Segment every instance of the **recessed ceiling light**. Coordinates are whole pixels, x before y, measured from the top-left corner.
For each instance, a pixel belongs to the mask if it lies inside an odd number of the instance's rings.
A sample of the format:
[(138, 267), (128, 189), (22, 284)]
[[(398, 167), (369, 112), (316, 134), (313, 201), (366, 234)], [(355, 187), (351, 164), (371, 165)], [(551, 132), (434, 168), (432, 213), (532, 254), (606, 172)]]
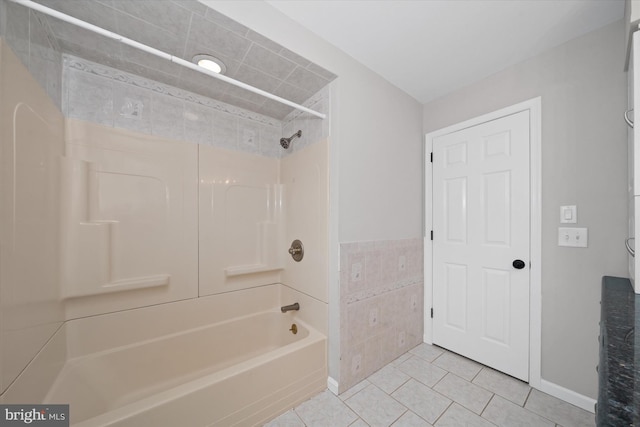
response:
[(198, 65), (210, 71), (220, 74), (224, 74), (226, 70), (226, 67), (222, 61), (210, 55), (200, 54), (193, 57), (192, 61)]

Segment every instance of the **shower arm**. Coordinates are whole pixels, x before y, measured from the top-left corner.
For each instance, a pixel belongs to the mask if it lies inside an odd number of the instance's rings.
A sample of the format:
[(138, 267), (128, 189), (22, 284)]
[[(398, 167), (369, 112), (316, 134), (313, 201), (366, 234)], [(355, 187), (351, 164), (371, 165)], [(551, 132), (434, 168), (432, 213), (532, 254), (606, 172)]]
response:
[(190, 62), (136, 41), (73, 17), (52, 9), (30, 0), (8, 0), (12, 2), (64, 21), (138, 49), (174, 63), (207, 75), (275, 101), (305, 112), (322, 119), (326, 119), (326, 115), (270, 93), (263, 90), (226, 76), (212, 72)]

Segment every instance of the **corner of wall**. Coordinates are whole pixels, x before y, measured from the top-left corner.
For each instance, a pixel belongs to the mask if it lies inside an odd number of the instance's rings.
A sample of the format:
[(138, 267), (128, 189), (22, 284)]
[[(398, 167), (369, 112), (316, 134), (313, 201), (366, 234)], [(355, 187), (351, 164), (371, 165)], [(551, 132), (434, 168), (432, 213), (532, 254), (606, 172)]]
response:
[(64, 123), (62, 114), (12, 50), (4, 44), (0, 51), (0, 103), (0, 151), (8, 154), (0, 158), (0, 241), (2, 245), (0, 264), (4, 266), (0, 281), (0, 306), (3, 313), (0, 328), (1, 373), (0, 390), (4, 391), (43, 347), (65, 319), (60, 294), (60, 278), (58, 262), (60, 239), (58, 228), (60, 216), (60, 200), (48, 195), (59, 192), (60, 178), (59, 161), (63, 151)]

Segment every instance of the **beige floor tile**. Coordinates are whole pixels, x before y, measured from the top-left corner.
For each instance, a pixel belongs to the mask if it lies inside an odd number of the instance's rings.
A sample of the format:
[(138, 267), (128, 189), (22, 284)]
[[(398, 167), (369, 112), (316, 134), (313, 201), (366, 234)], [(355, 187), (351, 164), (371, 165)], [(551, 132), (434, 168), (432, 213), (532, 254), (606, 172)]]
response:
[(429, 362), (431, 362), (443, 354), (444, 350), (439, 347), (424, 343), (422, 343), (408, 352), (423, 359)]
[(423, 419), (411, 411), (408, 411), (393, 424), (392, 423), (392, 427), (434, 427), (428, 423)]
[(388, 365), (368, 377), (368, 381), (374, 384), (389, 395), (411, 378), (410, 376), (391, 365)]
[(339, 395), (339, 398), (344, 401), (345, 400), (351, 397), (371, 384), (368, 380), (369, 379), (366, 379), (362, 381), (353, 386)]
[(502, 373), (487, 367), (484, 367), (472, 382), (517, 404), (523, 406), (531, 389), (529, 385), (521, 381)]
[(475, 376), (479, 373), (483, 366), (478, 363), (449, 351), (445, 351), (444, 353), (433, 361), (433, 364), (449, 372), (451, 372), (468, 381), (472, 381)]
[(359, 418), (355, 422), (349, 425), (349, 427), (370, 427), (366, 422)]
[(392, 394), (395, 399), (431, 424), (445, 411), (452, 401), (436, 392), (418, 381), (411, 379)]
[(304, 423), (297, 415), (293, 410), (289, 410), (275, 419), (268, 423), (263, 426), (265, 427), (305, 427)]
[(495, 425), (454, 402), (436, 422), (435, 427), (492, 427)]
[(348, 426), (358, 419), (358, 416), (330, 391), (326, 390), (312, 399), (303, 403), (294, 409), (296, 413), (308, 427), (324, 427), (331, 426), (333, 427)]
[(534, 389), (527, 400), (525, 408), (531, 411), (541, 415), (565, 427), (591, 427), (595, 426), (595, 418), (594, 414), (577, 407), (547, 394)]
[(265, 427), (435, 427), (591, 427), (595, 426), (594, 414), (541, 392), (532, 389), (525, 383), (439, 347), (420, 344), (337, 397), (327, 390), (271, 421)]
[(555, 423), (552, 422), (499, 396), (495, 395), (482, 413), (482, 417), (495, 424), (501, 427), (555, 427)]
[(482, 412), (493, 395), (492, 393), (453, 374), (449, 373), (440, 381), (435, 385), (434, 390), (438, 392), (468, 409), (479, 415)]
[(416, 356), (413, 356), (397, 366), (398, 369), (427, 386), (431, 387), (446, 375), (446, 371)]
[(412, 354), (408, 352), (407, 352), (397, 358), (391, 362), (390, 361), (390, 365), (395, 366), (397, 366), (402, 363), (408, 359), (412, 357)]
[(346, 404), (368, 424), (373, 427), (388, 427), (402, 415), (407, 411), (407, 408), (374, 385), (372, 384), (345, 401)]

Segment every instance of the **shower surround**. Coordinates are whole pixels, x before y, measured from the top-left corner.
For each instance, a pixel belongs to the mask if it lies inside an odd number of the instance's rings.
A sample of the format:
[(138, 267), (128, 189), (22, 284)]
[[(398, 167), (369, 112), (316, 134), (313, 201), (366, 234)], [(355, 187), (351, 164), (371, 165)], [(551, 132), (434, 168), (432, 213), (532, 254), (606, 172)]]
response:
[[(231, 388), (247, 389), (242, 379), (264, 376), (264, 386), (279, 384), (275, 393), (233, 394), (217, 422), (260, 423), (326, 387), (328, 164), (328, 123), (293, 111), (282, 121), (70, 55), (61, 55), (51, 46), (39, 48), (51, 38), (39, 14), (11, 7), (11, 19), (2, 22), (3, 41), (0, 45), (2, 120), (1, 146), (3, 199), (1, 204), (2, 264), (12, 266), (3, 270), (1, 291), (0, 403), (74, 400), (84, 408), (87, 425), (109, 425), (119, 418), (124, 426), (123, 411), (139, 412), (143, 401), (177, 413), (207, 395), (189, 392), (205, 388), (222, 396)], [(111, 384), (131, 395), (130, 401), (105, 401), (100, 409), (87, 407), (66, 391), (102, 380), (92, 361), (126, 372), (127, 366), (112, 365), (118, 354), (147, 354), (163, 342), (186, 357), (178, 357), (181, 372), (159, 384)], [(191, 364), (197, 330), (225, 331), (236, 327), (236, 334), (210, 333), (222, 340), (209, 349), (218, 355), (227, 342), (241, 343), (253, 333), (273, 338), (256, 351), (249, 350), (253, 341), (237, 347), (241, 353), (228, 355), (238, 366)], [(293, 239), (302, 239), (308, 252), (303, 263), (295, 263), (286, 252)], [(304, 135), (284, 151), (278, 143), (288, 127), (302, 128)], [(328, 112), (328, 88), (311, 97), (304, 105)], [(259, 331), (241, 318), (266, 319), (266, 314), (278, 322), (256, 322), (273, 328)], [(284, 383), (267, 376), (282, 370), (279, 365), (292, 367)], [(299, 301), (300, 312), (281, 314), (278, 307)], [(288, 340), (292, 323), (297, 323), (300, 340)], [(45, 59), (58, 73), (43, 73)], [(101, 336), (102, 346), (93, 346), (91, 336)], [(180, 326), (197, 312), (201, 313), (186, 327)], [(29, 22), (25, 34), (16, 22)]]
[[(139, 412), (138, 401), (180, 412), (206, 395), (186, 391), (201, 389), (204, 381), (211, 380), (209, 393), (225, 393), (212, 387), (224, 378), (225, 387), (246, 388), (241, 379), (280, 371), (272, 367), (282, 363), (314, 373), (314, 378), (279, 384), (280, 394), (267, 401), (265, 393), (253, 398), (238, 393), (230, 406), (238, 409), (215, 422), (262, 422), (326, 387), (327, 286), (327, 194), (328, 188), (327, 141), (319, 141), (282, 159), (125, 130), (72, 118), (65, 118), (6, 45), (1, 46), (3, 131), (2, 136), (4, 196), (2, 218), (3, 263), (13, 267), (2, 272), (2, 403), (52, 401), (79, 401), (69, 392), (84, 383), (102, 382), (91, 361), (106, 357), (99, 365), (126, 372), (119, 354), (128, 354), (135, 345), (137, 354), (154, 358), (155, 340), (185, 342), (182, 355), (200, 355), (202, 349), (192, 351), (194, 330), (223, 330), (236, 324), (234, 334), (211, 333), (221, 339), (209, 350), (217, 353), (229, 343), (245, 339), (255, 327), (240, 318), (245, 317), (284, 319), (299, 324), (303, 339), (297, 344), (276, 337), (290, 333), (291, 323), (276, 322), (258, 335), (275, 337), (257, 352), (273, 354), (274, 362), (258, 361), (251, 350), (228, 356), (238, 362), (236, 370), (222, 360), (223, 368), (195, 363), (193, 357), (177, 358), (183, 372), (159, 384), (112, 384), (134, 394), (127, 402), (105, 401), (104, 407), (86, 412), (88, 425), (111, 425), (117, 418), (119, 425), (137, 425), (135, 417), (123, 421), (123, 411)], [(287, 243), (296, 237), (304, 241), (309, 251), (302, 264), (286, 258)], [(209, 306), (190, 328), (174, 329), (196, 309)], [(278, 307), (295, 301), (301, 304), (300, 312), (281, 314)], [(147, 331), (128, 342), (119, 341), (124, 329)], [(168, 329), (151, 327), (162, 319), (175, 319)], [(98, 336), (105, 347), (93, 348), (88, 336)], [(265, 366), (265, 374), (249, 373), (249, 366)], [(262, 296), (267, 288), (274, 289), (275, 297)], [(137, 395), (136, 387), (157, 392)], [(168, 309), (180, 300), (181, 311)], [(279, 135), (271, 142), (278, 147)]]

